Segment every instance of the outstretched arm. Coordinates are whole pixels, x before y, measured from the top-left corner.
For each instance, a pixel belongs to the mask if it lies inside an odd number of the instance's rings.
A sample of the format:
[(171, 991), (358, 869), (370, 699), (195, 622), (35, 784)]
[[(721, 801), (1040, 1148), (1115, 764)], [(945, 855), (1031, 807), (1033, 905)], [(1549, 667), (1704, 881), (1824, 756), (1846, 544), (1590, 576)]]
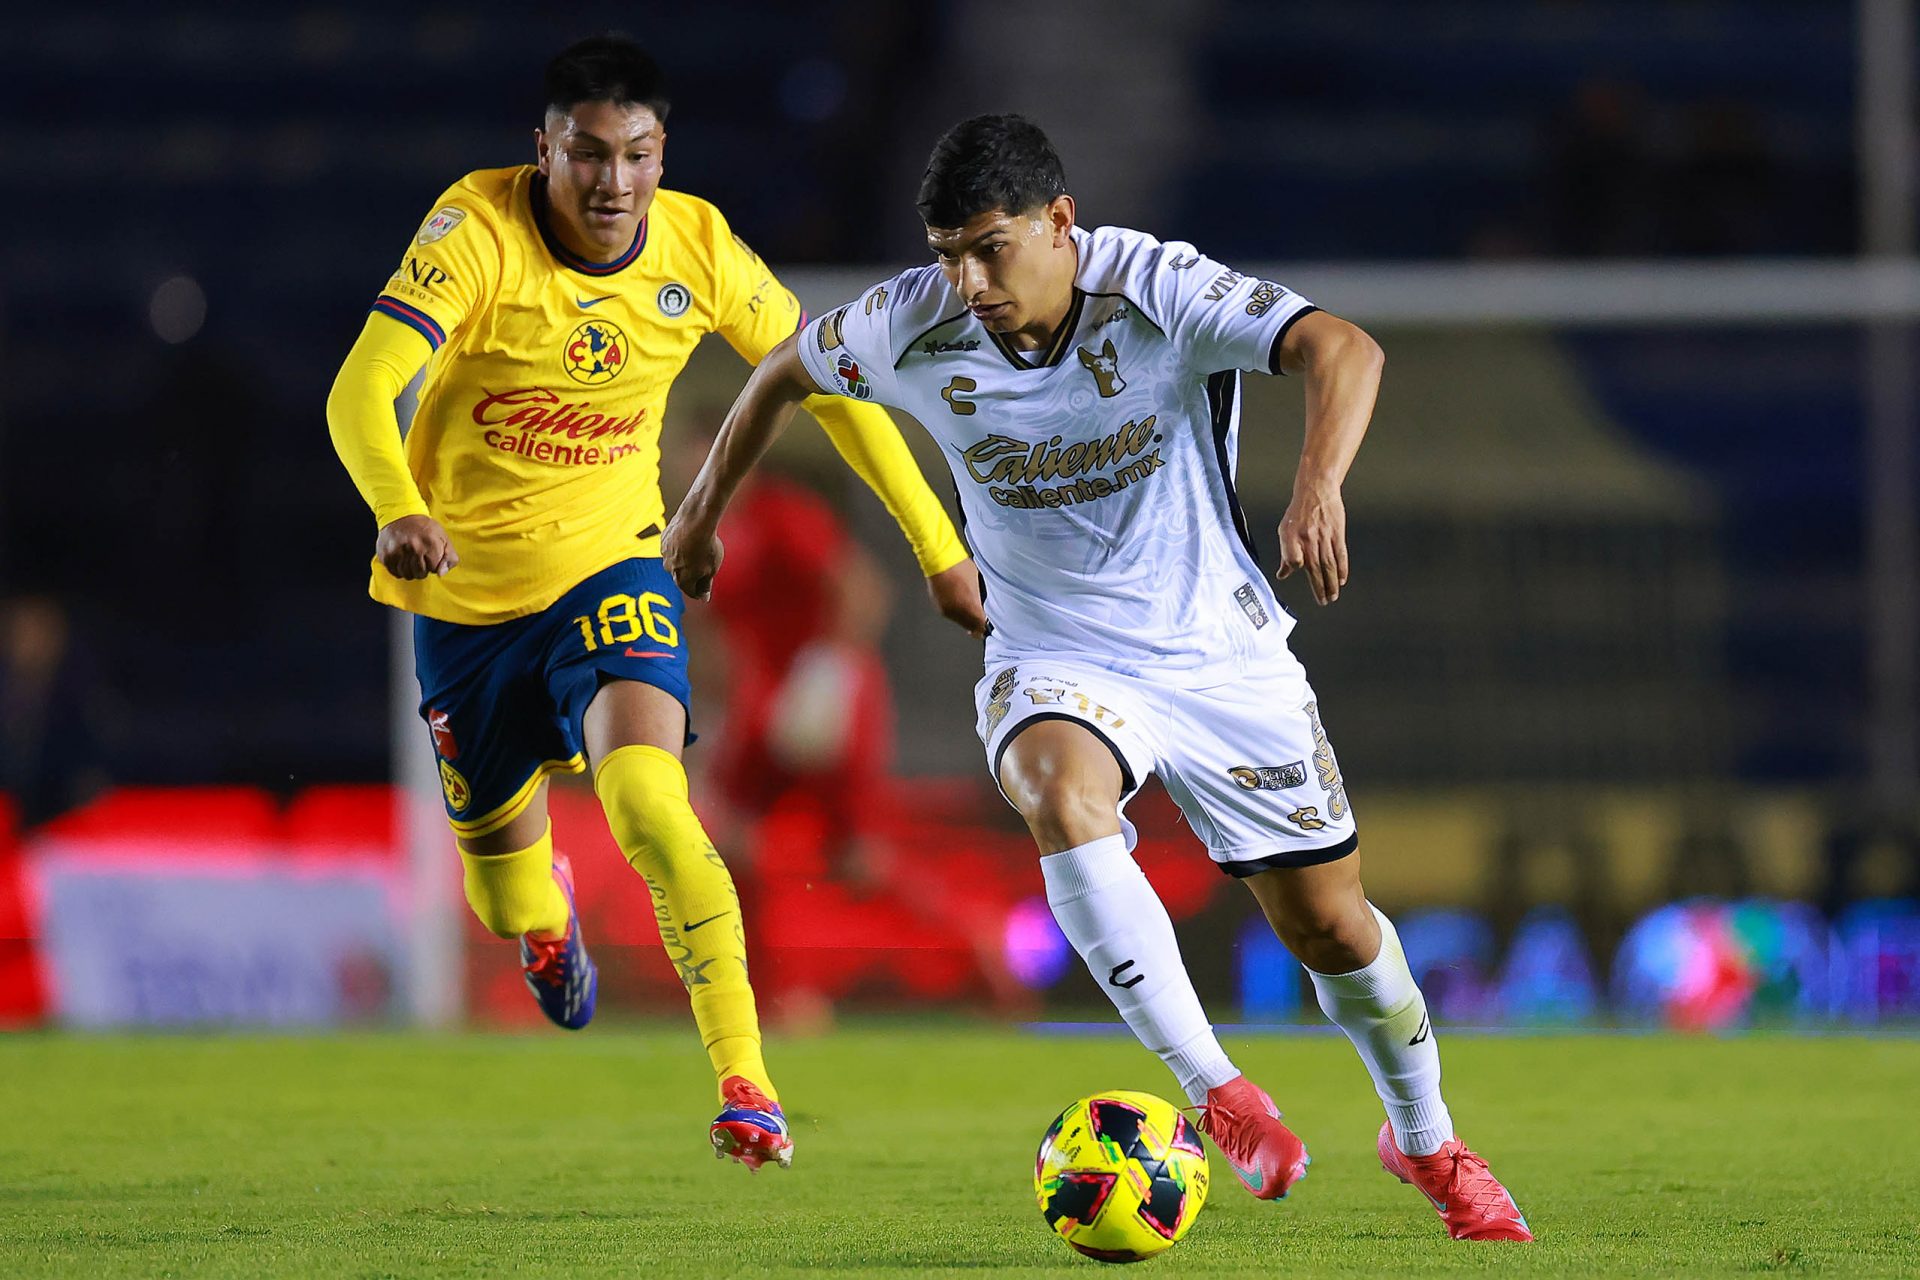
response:
[(1303, 316), (1287, 330), (1275, 350), (1272, 366), (1276, 371), (1305, 374), (1306, 417), (1304, 442), (1290, 503), (1279, 526), (1282, 563), (1275, 576), (1284, 579), (1304, 569), (1317, 603), (1324, 605), (1336, 600), (1349, 575), (1345, 509), (1340, 489), (1370, 422), (1385, 357), (1378, 344), (1360, 328), (1323, 311)]

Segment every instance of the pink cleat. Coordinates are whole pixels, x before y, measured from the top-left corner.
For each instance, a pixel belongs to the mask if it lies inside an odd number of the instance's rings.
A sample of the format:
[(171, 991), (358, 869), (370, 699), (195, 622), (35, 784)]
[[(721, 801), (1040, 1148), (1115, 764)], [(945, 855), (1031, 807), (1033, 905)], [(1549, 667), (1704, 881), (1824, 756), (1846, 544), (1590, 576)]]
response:
[(1311, 1160), (1302, 1141), (1281, 1122), (1276, 1106), (1267, 1094), (1242, 1075), (1209, 1091), (1197, 1117), (1199, 1126), (1213, 1140), (1252, 1195), (1261, 1200), (1282, 1199), (1305, 1174)]
[(716, 1159), (733, 1158), (755, 1173), (768, 1162), (782, 1168), (790, 1167), (793, 1156), (793, 1144), (782, 1109), (744, 1076), (729, 1076), (722, 1084), (723, 1099), (726, 1105), (710, 1126), (710, 1138)]
[(1531, 1242), (1534, 1238), (1526, 1221), (1506, 1188), (1492, 1175), (1485, 1161), (1455, 1137), (1431, 1156), (1408, 1156), (1398, 1149), (1389, 1123), (1382, 1126), (1378, 1140), (1379, 1158), (1386, 1171), (1420, 1190), (1436, 1209), (1453, 1239)]

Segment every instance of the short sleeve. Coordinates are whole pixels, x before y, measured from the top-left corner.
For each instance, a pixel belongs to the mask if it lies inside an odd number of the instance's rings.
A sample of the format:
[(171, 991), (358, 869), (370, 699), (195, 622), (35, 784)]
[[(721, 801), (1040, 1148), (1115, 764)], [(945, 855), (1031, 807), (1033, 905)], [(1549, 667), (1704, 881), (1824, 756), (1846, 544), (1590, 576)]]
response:
[(371, 309), (400, 321), (426, 337), (435, 350), (498, 288), (502, 256), (501, 243), (488, 213), (464, 188), (456, 187), (447, 192), (419, 229), (402, 260)]
[(825, 314), (804, 327), (799, 347), (804, 365), (818, 386), (828, 393), (853, 399), (900, 407), (891, 336), (891, 309), (901, 292), (897, 278), (871, 287), (858, 299)]
[(716, 330), (749, 363), (758, 364), (770, 350), (795, 332), (803, 318), (796, 296), (784, 286), (742, 238), (733, 233), (717, 210), (713, 214), (713, 242)]
[(1135, 279), (1165, 333), (1189, 367), (1206, 374), (1232, 369), (1271, 373), (1270, 354), (1275, 343), (1296, 320), (1317, 309), (1305, 298), (1280, 284), (1244, 275), (1199, 253), (1192, 245), (1180, 242), (1157, 243), (1135, 268), (1145, 279)]

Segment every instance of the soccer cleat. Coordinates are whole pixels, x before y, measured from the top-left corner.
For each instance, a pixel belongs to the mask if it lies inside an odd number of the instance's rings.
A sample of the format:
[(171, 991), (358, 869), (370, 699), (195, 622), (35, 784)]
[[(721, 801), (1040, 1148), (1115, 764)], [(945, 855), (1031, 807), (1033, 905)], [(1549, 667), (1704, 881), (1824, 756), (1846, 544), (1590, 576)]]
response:
[(790, 1167), (793, 1156), (793, 1145), (782, 1109), (744, 1076), (729, 1076), (721, 1085), (725, 1106), (710, 1126), (710, 1138), (716, 1159), (734, 1158), (753, 1172), (770, 1161), (782, 1168)]
[(594, 1015), (597, 990), (597, 969), (584, 947), (575, 901), (570, 862), (565, 855), (556, 853), (553, 858), (553, 875), (566, 897), (569, 911), (566, 934), (562, 939), (546, 940), (521, 935), (520, 949), (525, 981), (546, 1016), (560, 1027), (574, 1031), (585, 1027)]
[(1534, 1239), (1525, 1219), (1508, 1191), (1491, 1173), (1485, 1161), (1456, 1138), (1447, 1142), (1436, 1154), (1418, 1157), (1403, 1154), (1396, 1146), (1390, 1123), (1383, 1125), (1378, 1138), (1378, 1155), (1385, 1170), (1421, 1191), (1433, 1205), (1453, 1239), (1518, 1241), (1528, 1242)]
[(1303, 1142), (1280, 1121), (1280, 1114), (1269, 1096), (1242, 1075), (1209, 1091), (1196, 1116), (1200, 1127), (1211, 1137), (1250, 1193), (1260, 1200), (1284, 1198), (1292, 1186), (1304, 1177), (1311, 1161)]

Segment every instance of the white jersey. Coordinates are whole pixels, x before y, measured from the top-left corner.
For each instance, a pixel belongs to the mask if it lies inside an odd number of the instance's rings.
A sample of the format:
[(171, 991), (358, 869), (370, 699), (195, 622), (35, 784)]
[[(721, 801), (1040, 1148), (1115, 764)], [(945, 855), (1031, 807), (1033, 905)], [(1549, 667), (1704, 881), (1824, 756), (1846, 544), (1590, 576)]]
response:
[(1235, 489), (1241, 370), (1267, 372), (1274, 341), (1313, 306), (1282, 286), (1238, 274), (1184, 244), (1112, 227), (1072, 232), (1079, 258), (1070, 310), (1048, 350), (1019, 353), (975, 319), (935, 265), (908, 270), (810, 324), (800, 337), (801, 356), (816, 383), (831, 392), (912, 413), (940, 443), (955, 480), (964, 533), (986, 584), (989, 665), (1030, 655), (1075, 654), (1113, 671), (1170, 676), (1195, 687), (1232, 679), (1281, 649), (1292, 624), (1259, 568)]

